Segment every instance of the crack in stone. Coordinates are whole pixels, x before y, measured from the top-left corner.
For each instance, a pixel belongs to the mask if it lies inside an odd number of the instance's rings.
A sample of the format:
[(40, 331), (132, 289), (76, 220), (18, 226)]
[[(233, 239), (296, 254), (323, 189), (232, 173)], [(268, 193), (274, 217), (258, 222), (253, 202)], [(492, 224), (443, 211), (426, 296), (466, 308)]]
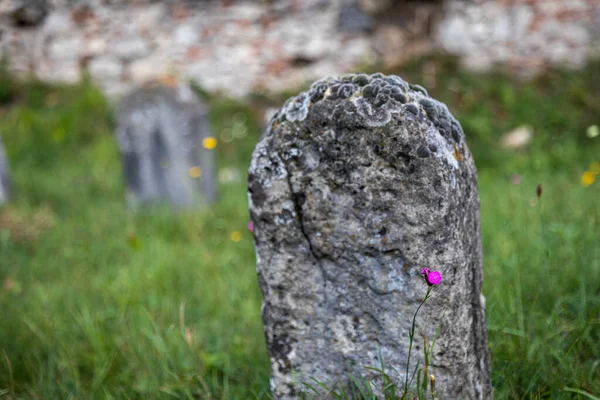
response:
[[(363, 314), (369, 317), (374, 321), (379, 333), (384, 332), (384, 328), (381, 322), (378, 318), (375, 317), (371, 312), (363, 310), (361, 310)], [(381, 341), (379, 337), (377, 341), (380, 343)]]
[(320, 270), (323, 277), (323, 287), (328, 278), (324, 267), (322, 265), (320, 261), (326, 257), (318, 255), (314, 248), (310, 239), (305, 229), (303, 217), (303, 213), (301, 205), (298, 200), (298, 195), (294, 192), (293, 187), (291, 180), (291, 172), (288, 164), (281, 159), (285, 169), (286, 173), (286, 179), (287, 183), (290, 193), (292, 202), (294, 206), (294, 210), (296, 214), (299, 224), (300, 231), (307, 243), (310, 252), (315, 259), (316, 263)]

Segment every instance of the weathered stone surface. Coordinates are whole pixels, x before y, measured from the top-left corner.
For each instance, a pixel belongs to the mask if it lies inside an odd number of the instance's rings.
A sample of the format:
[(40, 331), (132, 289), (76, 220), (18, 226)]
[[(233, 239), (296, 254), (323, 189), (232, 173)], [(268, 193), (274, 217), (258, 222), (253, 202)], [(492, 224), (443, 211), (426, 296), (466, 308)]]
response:
[(13, 21), (17, 26), (26, 27), (33, 27), (41, 24), (47, 16), (49, 9), (49, 3), (45, 0), (20, 0), (12, 15)]
[(216, 158), (213, 146), (206, 146), (205, 139), (211, 138), (207, 109), (186, 85), (178, 88), (158, 87), (151, 87), (139, 89), (126, 97), (121, 104), (118, 120), (117, 135), (123, 159), (123, 167), (127, 184), (127, 197), (129, 205), (133, 207), (158, 201), (167, 201), (177, 207), (189, 207), (197, 205), (201, 194), (205, 201), (212, 202), (216, 197)]
[(132, 81), (138, 83), (144, 83), (158, 80), (161, 75), (165, 73), (165, 68), (160, 67), (163, 61), (154, 57), (149, 57), (137, 60), (130, 63), (127, 69), (127, 72)]
[(8, 199), (10, 194), (10, 190), (11, 182), (9, 177), (8, 164), (4, 150), (3, 143), (0, 137), (0, 205), (4, 204)]
[(88, 67), (88, 71), (91, 77), (101, 82), (107, 81), (111, 81), (120, 80), (123, 73), (123, 69), (122, 65), (116, 57), (107, 56), (109, 57), (98, 57), (90, 61)]
[(333, 383), (350, 375), (363, 376), (370, 373), (364, 367), (377, 365), (380, 351), (393, 379), (403, 379), (408, 350), (411, 317), (428, 288), (419, 275), (420, 266), (428, 266), (440, 271), (445, 279), (422, 309), (417, 322), (413, 368), (422, 353), (422, 335), (432, 338), (441, 325), (430, 370), (435, 375), (440, 399), (491, 399), (490, 368), (482, 286), (482, 261), (476, 169), (461, 127), (443, 104), (433, 99), (418, 85), (412, 86), (395, 76), (359, 74), (317, 81), (310, 90), (288, 100), (275, 116), (254, 151), (249, 172), (249, 202), (254, 231), (259, 281), (264, 295), (263, 320), (272, 367), (272, 390), (276, 399), (298, 399), (299, 393), (296, 383), (312, 378)]
[(83, 42), (80, 37), (72, 36), (64, 36), (60, 40), (54, 41), (50, 47), (49, 45), (48, 52), (52, 60), (77, 60), (82, 51), (83, 47)]
[(141, 58), (147, 55), (150, 51), (150, 47), (146, 41), (140, 38), (134, 36), (123, 40), (118, 41), (112, 45), (112, 51), (116, 56), (125, 61), (130, 61)]

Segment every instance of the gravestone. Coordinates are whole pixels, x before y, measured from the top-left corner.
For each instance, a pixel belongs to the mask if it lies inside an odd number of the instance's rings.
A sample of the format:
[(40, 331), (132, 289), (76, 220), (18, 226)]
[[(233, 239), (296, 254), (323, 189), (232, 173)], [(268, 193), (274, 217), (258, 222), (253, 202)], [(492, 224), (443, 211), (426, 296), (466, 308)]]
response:
[(372, 31), (375, 25), (375, 21), (372, 17), (365, 13), (355, 4), (344, 4), (340, 10), (338, 17), (338, 21), (337, 25), (339, 31), (351, 34), (358, 34)]
[(9, 199), (11, 182), (9, 177), (8, 164), (6, 156), (1, 138), (0, 139), (0, 205), (4, 204)]
[(197, 98), (188, 86), (170, 87), (155, 86), (142, 88), (135, 91), (122, 100), (118, 117), (117, 136), (122, 156), (123, 166), (126, 182), (128, 203), (132, 208), (161, 201), (168, 202), (178, 208), (193, 207), (201, 199), (209, 203), (216, 199), (216, 159), (214, 146), (216, 141), (211, 135), (209, 124), (207, 107)]
[(271, 365), (273, 395), (278, 399), (298, 399), (302, 385), (314, 378), (333, 387), (338, 381), (347, 382), (349, 376), (381, 378), (364, 367), (378, 366), (381, 355), (393, 382), (404, 382), (412, 316), (428, 288), (419, 273), (424, 265), (441, 272), (443, 279), (417, 317), (411, 372), (422, 353), (423, 335), (431, 342), (439, 328), (429, 372), (435, 375), (439, 399), (491, 399), (490, 368), (482, 287), (482, 255), (476, 170), (461, 127), (444, 105), (429, 96), (424, 87), (410, 85), (397, 76), (357, 74), (317, 81), (309, 90), (289, 99), (273, 118), (254, 151), (249, 170), (249, 206), (254, 229), (258, 276), (264, 299), (262, 315)]

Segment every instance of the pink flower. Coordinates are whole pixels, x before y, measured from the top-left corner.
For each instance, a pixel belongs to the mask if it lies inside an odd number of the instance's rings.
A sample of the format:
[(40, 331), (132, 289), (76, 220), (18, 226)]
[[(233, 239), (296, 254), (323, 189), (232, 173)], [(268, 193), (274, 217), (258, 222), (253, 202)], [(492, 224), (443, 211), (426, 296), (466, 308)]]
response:
[(426, 268), (422, 268), (420, 272), (421, 274), (426, 276), (430, 273), (430, 269), (425, 267)]
[(255, 231), (254, 230), (254, 225), (253, 221), (249, 221), (247, 225), (247, 229), (251, 232)]
[(426, 276), (426, 279), (429, 286), (435, 285), (439, 285), (441, 283), (442, 279), (442, 278), (441, 274), (437, 271), (431, 271), (433, 272), (429, 272)]

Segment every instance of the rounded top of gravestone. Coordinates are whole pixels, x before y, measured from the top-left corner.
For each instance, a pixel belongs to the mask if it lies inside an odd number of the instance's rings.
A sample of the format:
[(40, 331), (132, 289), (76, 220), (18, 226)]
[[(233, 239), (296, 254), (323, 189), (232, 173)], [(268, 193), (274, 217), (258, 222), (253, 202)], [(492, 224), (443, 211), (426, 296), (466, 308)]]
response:
[(464, 134), (461, 125), (451, 114), (446, 105), (430, 97), (426, 89), (419, 85), (411, 85), (398, 76), (376, 73), (371, 75), (363, 74), (350, 74), (339, 77), (328, 77), (315, 82), (309, 90), (289, 99), (274, 117), (274, 121), (278, 122), (291, 121), (289, 122), (303, 121), (308, 118), (310, 108), (321, 101), (331, 101), (343, 103), (342, 107), (346, 112), (338, 114), (337, 122), (342, 125), (370, 128), (382, 127), (387, 125), (395, 119), (425, 119), (431, 122), (442, 136), (450, 143), (459, 143), (463, 140)]
[(174, 85), (166, 85), (155, 82), (151, 82), (135, 88), (121, 99), (121, 109), (125, 109), (152, 101), (164, 101), (182, 107), (186, 105), (190, 105), (194, 107), (202, 107), (206, 112), (204, 104), (189, 85), (183, 83)]
[[(404, 255), (414, 263), (425, 261), (422, 251), (434, 243), (426, 232), (435, 232), (450, 210), (461, 207), (462, 196), (470, 196), (476, 183), (476, 169), (460, 124), (444, 104), (432, 98), (422, 86), (409, 84), (398, 76), (377, 74), (354, 74), (317, 80), (307, 91), (289, 99), (272, 118), (253, 154), (249, 170), (249, 190), (251, 194), (251, 208), (260, 209), (268, 204), (265, 194), (280, 177), (287, 177), (294, 190), (312, 211), (321, 210), (315, 220), (323, 221), (326, 215), (332, 230), (320, 237), (312, 239), (313, 249), (330, 248), (332, 243), (346, 250), (356, 248), (360, 244), (351, 237), (364, 237), (364, 247), (387, 249), (392, 242), (407, 242), (406, 233), (413, 232), (411, 251), (404, 249)], [(406, 228), (405, 221), (410, 221), (411, 228)], [(386, 225), (385, 220), (396, 221)], [(333, 192), (333, 197), (323, 200)]]

